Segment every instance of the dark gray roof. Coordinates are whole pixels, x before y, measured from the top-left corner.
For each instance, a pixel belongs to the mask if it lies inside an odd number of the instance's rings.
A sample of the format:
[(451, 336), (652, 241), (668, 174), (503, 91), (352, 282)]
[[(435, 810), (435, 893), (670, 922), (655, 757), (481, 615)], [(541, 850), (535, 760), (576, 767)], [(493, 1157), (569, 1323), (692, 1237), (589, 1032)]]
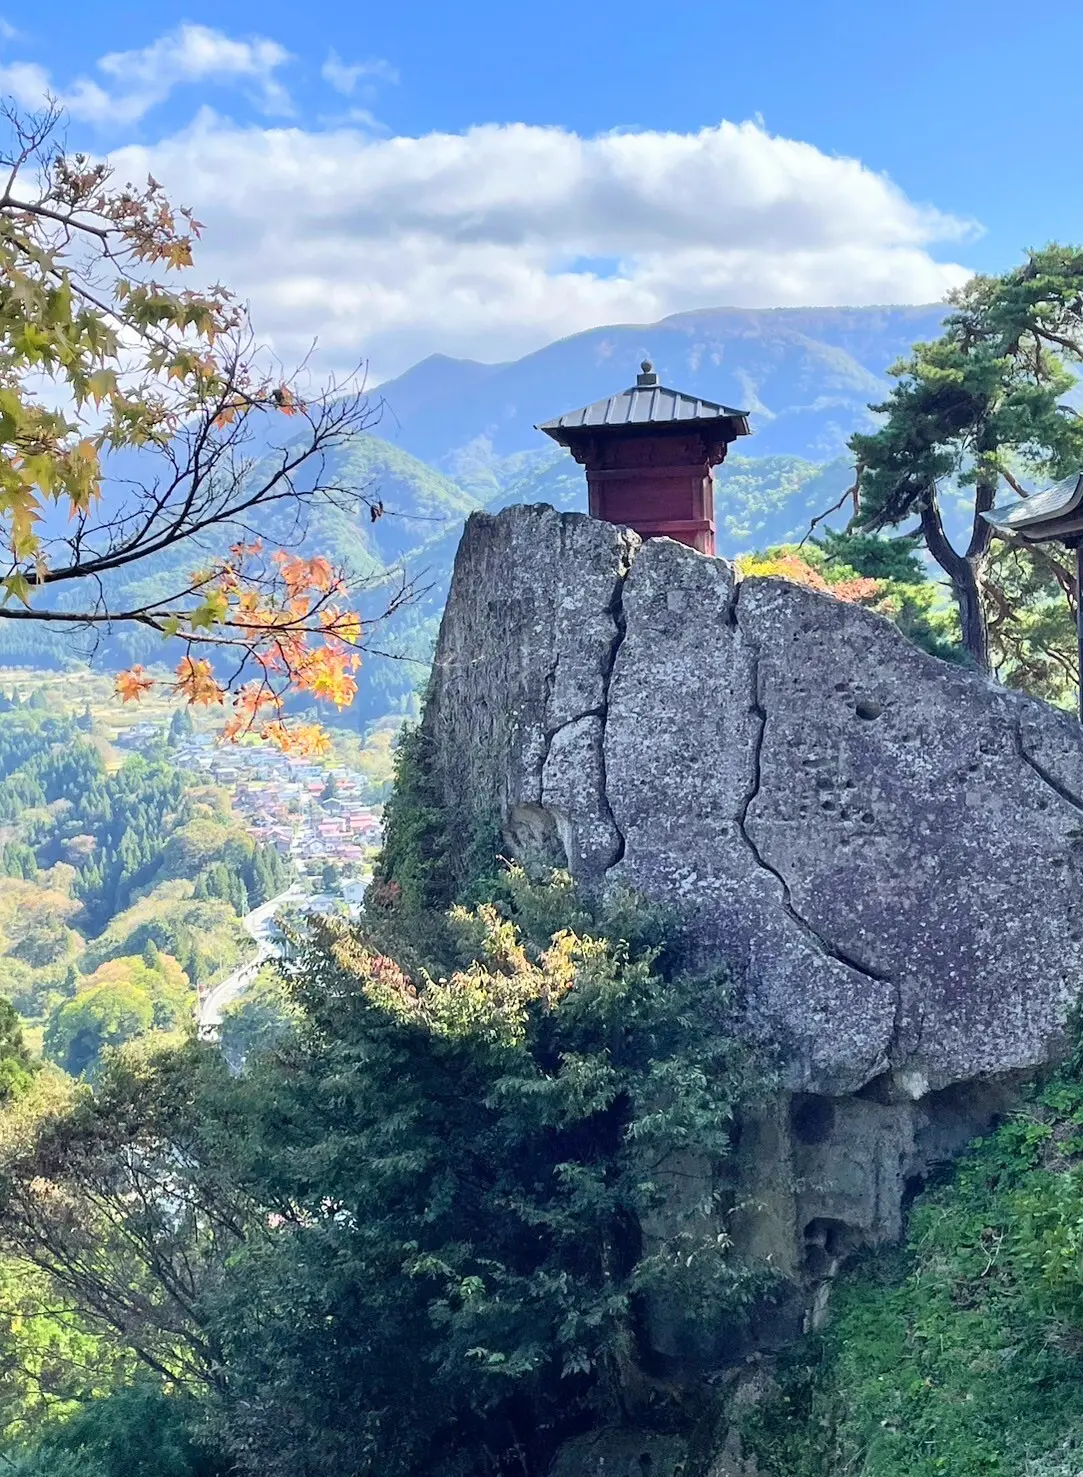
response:
[(636, 385), (608, 398), (543, 423), (535, 428), (552, 435), (567, 431), (613, 428), (641, 425), (669, 425), (677, 423), (737, 420), (742, 424), (732, 430), (735, 435), (748, 434), (747, 412), (679, 392), (660, 385), (649, 363), (645, 362)]
[(1055, 538), (1083, 530), (1083, 474), (1073, 473), (1046, 490), (1006, 507), (985, 512), (982, 516), (999, 531), (1016, 534), (1025, 539)]

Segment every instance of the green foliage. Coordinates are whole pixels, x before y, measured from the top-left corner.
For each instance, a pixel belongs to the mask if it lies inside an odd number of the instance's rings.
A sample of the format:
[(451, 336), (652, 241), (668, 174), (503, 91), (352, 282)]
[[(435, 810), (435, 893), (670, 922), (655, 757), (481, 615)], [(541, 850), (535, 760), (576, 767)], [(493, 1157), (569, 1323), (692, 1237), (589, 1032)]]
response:
[[(528, 935), (490, 904), (451, 916), (465, 966), (445, 979), (414, 981), (344, 927), (327, 922), (290, 967), (294, 997), (303, 1017), (285, 1081), (273, 1055), (257, 1058), (247, 1080), (270, 1114), (256, 1141), (266, 1155), (274, 1138), (292, 1170), (281, 1185), (312, 1231), (237, 1253), (235, 1296), (219, 1329), (239, 1405), (231, 1414), (270, 1474), (290, 1471), (458, 1474), (486, 1450), (498, 1470), (518, 1445), (529, 1470), (540, 1470), (557, 1437), (587, 1409), (614, 1409), (625, 1365), (634, 1360), (637, 1308), (647, 1291), (689, 1305), (688, 1270), (694, 1263), (698, 1294), (717, 1320), (740, 1315), (754, 1282), (733, 1265), (721, 1220), (700, 1204), (647, 1256), (640, 1228), (663, 1194), (659, 1170), (670, 1154), (692, 1146), (712, 1166), (726, 1160), (734, 1102), (748, 1084), (747, 1064), (727, 1029), (729, 1000), (724, 983), (657, 975), (648, 956), (606, 939), (604, 916), (587, 932)], [(284, 1446), (281, 1432), (267, 1442), (267, 1421), (287, 1402), (307, 1411), (305, 1428)], [(517, 918), (545, 916), (534, 886), (515, 873), (508, 890), (529, 906)], [(332, 1117), (318, 1109), (329, 1083), (341, 1083), (340, 1105)], [(574, 921), (586, 921), (576, 895), (565, 884), (560, 891)], [(327, 1169), (315, 1184), (307, 1168), (316, 1158)], [(297, 1137), (282, 1143), (283, 1121)]]
[(189, 707), (180, 707), (172, 714), (167, 733), (167, 741), (170, 748), (191, 737), (194, 731), (194, 726)]
[(36, 854), (32, 848), (21, 842), (6, 842), (0, 850), (0, 870), (6, 876), (19, 877), (31, 881), (38, 875), (38, 868)]
[(0, 1435), (5, 1442), (23, 1441), (54, 1422), (70, 1417), (134, 1372), (132, 1358), (117, 1347), (116, 1342), (91, 1326), (36, 1266), (15, 1258), (0, 1258)]
[(149, 942), (180, 961), (193, 984), (207, 983), (235, 967), (251, 950), (251, 943), (229, 903), (221, 899), (194, 899), (192, 884), (177, 880), (162, 882), (113, 919), (98, 937), (89, 942), (80, 963), (88, 973), (110, 959), (143, 952)]
[(812, 520), (837, 503), (852, 480), (852, 469), (844, 458), (820, 465), (795, 456), (779, 455), (752, 458), (731, 454), (714, 474), (719, 551), (727, 557), (758, 548), (799, 540), (807, 534)]
[[(51, 1035), (63, 1061), (71, 1047), (70, 1021), (79, 1011), (68, 1004), (80, 985), (74, 965), (89, 974), (109, 960), (143, 951), (149, 942), (181, 962), (193, 984), (209, 984), (236, 965), (251, 945), (238, 920), (251, 908), (284, 891), (293, 874), (274, 848), (256, 845), (214, 796), (211, 803), (161, 757), (133, 757), (112, 775), (72, 720), (39, 716), (24, 704), (0, 710), (0, 819), (11, 816), (15, 833), (0, 853), (0, 866), (10, 880), (0, 898), (0, 986), (28, 1020), (51, 1018)], [(100, 1043), (129, 1035), (139, 1022), (112, 998), (105, 1031), (85, 1037), (89, 1064), (96, 1062)], [(191, 1012), (187, 986), (184, 1005), (151, 991), (155, 1027), (173, 1025)]]
[(1083, 1170), (1083, 1084), (1063, 1077), (1035, 1095), (1027, 1108), (974, 1148), (949, 1180), (923, 1194), (914, 1206), (905, 1251), (873, 1258), (839, 1282), (828, 1327), (816, 1341), (793, 1352), (781, 1395), (747, 1421), (749, 1437), (763, 1471), (773, 1477), (830, 1477), (851, 1472), (873, 1477), (1030, 1477), (1075, 1471), (1066, 1450), (1083, 1439)]
[(59, 1006), (50, 1018), (45, 1031), (44, 1046), (46, 1055), (73, 1076), (79, 1076), (97, 1067), (105, 1047), (116, 1047), (150, 1030), (154, 1019), (154, 1005), (147, 991), (134, 981), (120, 978), (85, 987), (72, 999)]
[(34, 1065), (24, 1041), (22, 1026), (17, 1013), (9, 1001), (0, 996), (0, 1106), (23, 1093), (29, 1085), (34, 1071)]
[(85, 1409), (49, 1430), (33, 1452), (25, 1455), (14, 1470), (22, 1477), (59, 1477), (70, 1472), (73, 1477), (227, 1477), (230, 1468), (212, 1453), (196, 1434), (200, 1411), (193, 1399), (166, 1393), (159, 1387), (146, 1382), (120, 1388), (88, 1404)]
[(989, 555), (989, 577), (985, 586), (992, 665), (1002, 683), (1075, 711), (1078, 700), (1078, 653), (1076, 620), (1070, 597), (1074, 599), (1074, 574), (1069, 553), (1052, 545), (1033, 546), (1002, 540), (995, 542)]
[[(1076, 248), (1053, 245), (1031, 253), (1024, 264), (998, 277), (976, 276), (951, 296), (952, 309), (937, 340), (915, 344), (912, 354), (891, 369), (896, 382), (886, 402), (874, 408), (885, 416), (877, 431), (854, 435), (849, 443), (858, 463), (860, 525), (869, 531), (897, 525), (917, 516), (925, 546), (950, 579), (959, 607), (963, 644), (978, 667), (989, 666), (987, 583), (995, 574), (989, 559), (992, 530), (981, 515), (992, 508), (1002, 485), (1021, 491), (1020, 478), (1049, 481), (1076, 471), (1083, 462), (1083, 420), (1063, 407), (1083, 359), (1083, 254)], [(948, 528), (951, 497), (962, 508), (964, 539), (954, 544)]]
[[(560, 1438), (585, 1420), (609, 1418), (642, 1398), (638, 1338), (647, 1299), (661, 1299), (674, 1316), (718, 1328), (740, 1322), (764, 1280), (735, 1261), (726, 1234), (727, 1166), (734, 1106), (759, 1080), (747, 1051), (733, 1039), (728, 983), (681, 975), (653, 951), (661, 920), (622, 898), (612, 911), (590, 907), (561, 876), (547, 887), (511, 872), (496, 903), (454, 909), (445, 926), (461, 964), (438, 977), (407, 973), (363, 931), (326, 919), (296, 942), (287, 967), (287, 1018), (232, 1077), (216, 1051), (191, 1041), (179, 1049), (114, 1055), (103, 1064), (94, 1089), (5, 1150), (0, 1165), (0, 1229), (13, 1250), (36, 1257), (130, 1347), (205, 1391), (206, 1415), (243, 1470), (264, 1477), (464, 1477), (473, 1471), (543, 1473)], [(702, 1190), (693, 1203), (657, 1217), (677, 1157), (693, 1154)]]
[(153, 949), (153, 963), (144, 956), (121, 957), (107, 961), (80, 983), (74, 996), (55, 1007), (46, 1026), (44, 1043), (47, 1056), (75, 1077), (96, 1069), (104, 1048), (118, 1046), (152, 1029), (169, 1030), (182, 1025), (192, 1018), (194, 1003), (187, 976), (173, 957), (160, 953), (151, 940), (146, 949)]
[(443, 908), (452, 901), (454, 891), (446, 819), (432, 776), (428, 740), (420, 726), (404, 726), (399, 736), (395, 760), (395, 786), (384, 812), (384, 843), (374, 869), (375, 890), (389, 904), (414, 915)]
[(916, 536), (887, 537), (858, 530), (849, 529), (842, 531), (830, 530), (812, 543), (821, 550), (828, 564), (838, 564), (862, 577), (893, 580), (905, 584), (918, 584), (928, 581), (927, 573), (919, 553), (920, 541)]

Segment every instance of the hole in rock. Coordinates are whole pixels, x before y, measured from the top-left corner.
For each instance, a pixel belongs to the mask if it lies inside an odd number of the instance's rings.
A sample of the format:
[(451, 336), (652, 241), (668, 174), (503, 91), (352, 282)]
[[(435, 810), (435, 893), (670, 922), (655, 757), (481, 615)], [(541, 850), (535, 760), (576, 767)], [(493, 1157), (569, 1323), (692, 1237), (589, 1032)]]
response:
[(831, 1262), (836, 1262), (846, 1256), (862, 1240), (861, 1235), (843, 1221), (827, 1217), (817, 1217), (806, 1224), (804, 1238), (807, 1258), (815, 1258), (817, 1253)]
[(901, 1203), (901, 1208), (903, 1216), (907, 1215), (914, 1201), (925, 1187), (928, 1177), (925, 1172), (909, 1174), (904, 1181)]
[(799, 1142), (811, 1145), (821, 1143), (830, 1135), (835, 1123), (835, 1106), (832, 1099), (811, 1094), (797, 1096), (791, 1101), (790, 1112), (791, 1128), (794, 1136)]
[(889, 1104), (895, 1100), (891, 1071), (886, 1071), (869, 1081), (854, 1094), (856, 1098), (883, 1104)]
[(880, 717), (883, 712), (883, 706), (873, 698), (859, 698), (855, 703), (855, 712), (858, 718), (867, 721), (871, 721)]

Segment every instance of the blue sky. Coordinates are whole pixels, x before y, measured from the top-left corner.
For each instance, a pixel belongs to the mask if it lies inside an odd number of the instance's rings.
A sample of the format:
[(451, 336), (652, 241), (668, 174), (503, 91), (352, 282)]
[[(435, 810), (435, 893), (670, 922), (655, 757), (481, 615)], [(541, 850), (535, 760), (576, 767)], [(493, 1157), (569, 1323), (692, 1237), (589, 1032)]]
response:
[(404, 0), (378, 6), (308, 3), (55, 3), (6, 8), (0, 84), (28, 106), (46, 85), (70, 105), (70, 140), (113, 155), (123, 173), (152, 169), (207, 222), (202, 267), (250, 297), (259, 328), (287, 358), (318, 338), (325, 363), (342, 367), (363, 354), (378, 379), (435, 350), (497, 360), (583, 327), (721, 303), (752, 305), (932, 300), (971, 271), (1009, 266), (1028, 244), (1083, 239), (1083, 195), (1077, 183), (1083, 112), (1069, 79), (1083, 43), (1083, 5), (1057, 2), (1027, 9), (1001, 0), (910, 0), (904, 5), (762, 0), (755, 6), (552, 0), (546, 6)]

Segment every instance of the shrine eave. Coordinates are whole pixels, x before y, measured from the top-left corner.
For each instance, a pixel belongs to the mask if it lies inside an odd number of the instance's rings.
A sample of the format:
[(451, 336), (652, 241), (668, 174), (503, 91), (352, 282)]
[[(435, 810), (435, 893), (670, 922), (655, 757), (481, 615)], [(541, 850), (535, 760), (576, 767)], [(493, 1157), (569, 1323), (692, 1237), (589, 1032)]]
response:
[(981, 515), (999, 533), (1015, 536), (1030, 542), (1060, 541), (1073, 542), (1083, 537), (1083, 474), (1073, 473), (1048, 489), (1004, 508), (995, 508)]
[(709, 431), (728, 441), (750, 433), (747, 412), (708, 401), (657, 385), (646, 387), (635, 386), (625, 391), (543, 423), (536, 427), (562, 444), (586, 434), (626, 433), (637, 430), (668, 432), (691, 430)]

